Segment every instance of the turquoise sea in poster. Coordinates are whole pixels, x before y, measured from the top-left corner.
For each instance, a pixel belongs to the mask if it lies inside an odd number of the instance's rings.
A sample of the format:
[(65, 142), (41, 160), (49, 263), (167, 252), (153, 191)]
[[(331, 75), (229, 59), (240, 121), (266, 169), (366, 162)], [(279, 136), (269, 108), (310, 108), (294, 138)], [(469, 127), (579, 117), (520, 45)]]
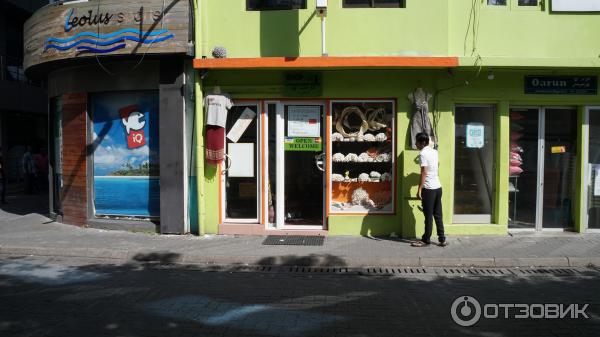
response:
[(154, 91), (99, 93), (92, 96), (94, 131), (94, 199), (95, 215), (102, 216), (157, 217), (160, 213), (159, 159), (158, 142), (158, 93)]
[(94, 184), (95, 192), (95, 205), (97, 214), (147, 217), (159, 214), (160, 210), (159, 177), (124, 177), (102, 176), (96, 176)]

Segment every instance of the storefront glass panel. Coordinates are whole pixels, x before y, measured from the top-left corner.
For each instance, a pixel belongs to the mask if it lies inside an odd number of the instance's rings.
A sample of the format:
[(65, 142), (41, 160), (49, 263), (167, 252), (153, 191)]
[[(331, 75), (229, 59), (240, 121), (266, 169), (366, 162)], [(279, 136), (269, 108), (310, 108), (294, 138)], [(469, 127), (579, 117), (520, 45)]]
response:
[(158, 92), (149, 91), (125, 92), (101, 93), (92, 95), (94, 164), (94, 203), (96, 216), (157, 217), (160, 212), (159, 159), (159, 101)]
[(544, 165), (543, 228), (573, 228), (572, 211), (574, 206), (576, 181), (577, 144), (577, 111), (573, 109), (562, 109), (546, 108), (545, 112), (545, 128)]
[(538, 174), (539, 122), (539, 108), (514, 108), (510, 110), (510, 135), (509, 190), (509, 227), (514, 228), (535, 229), (537, 216)]
[(587, 195), (588, 207), (588, 229), (600, 229), (600, 108), (588, 109), (589, 133), (588, 172), (588, 191)]
[(245, 220), (257, 223), (259, 211), (259, 160), (259, 144), (258, 137), (259, 131), (258, 127), (259, 113), (257, 104), (237, 104), (228, 111), (226, 126), (226, 149), (227, 153), (225, 177), (225, 220)]
[(494, 124), (495, 110), (493, 106), (458, 106), (455, 111), (455, 172), (454, 195), (454, 223), (491, 223), (491, 218), (495, 191), (494, 184), (495, 130)]

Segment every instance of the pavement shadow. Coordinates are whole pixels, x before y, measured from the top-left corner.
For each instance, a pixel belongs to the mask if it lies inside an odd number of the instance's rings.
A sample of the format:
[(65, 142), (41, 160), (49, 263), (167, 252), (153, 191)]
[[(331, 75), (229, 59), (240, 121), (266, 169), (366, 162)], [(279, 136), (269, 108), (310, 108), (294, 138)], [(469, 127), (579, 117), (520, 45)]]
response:
[[(369, 337), (400, 336), (409, 333), (421, 336), (554, 336), (559, 335), (600, 336), (600, 297), (598, 277), (442, 277), (434, 275), (415, 277), (372, 277), (348, 275), (244, 272), (202, 272), (193, 266), (174, 264), (161, 268), (133, 260), (123, 264), (102, 263), (96, 260), (18, 257), (2, 258), (0, 263), (0, 336), (281, 336), (288, 337), (311, 336), (360, 336)], [(467, 294), (483, 305), (489, 303), (590, 303), (587, 309), (588, 319), (480, 319), (475, 325), (468, 327), (457, 325), (451, 317), (451, 306)], [(160, 252), (157, 257), (149, 256), (141, 260), (171, 260), (171, 256)]]
[(267, 265), (271, 266), (275, 265), (282, 266), (307, 266), (330, 267), (339, 267), (348, 266), (345, 260), (337, 256), (329, 254), (311, 254), (304, 256), (291, 255), (279, 256), (272, 256), (263, 258), (256, 262), (257, 264), (262, 266)]

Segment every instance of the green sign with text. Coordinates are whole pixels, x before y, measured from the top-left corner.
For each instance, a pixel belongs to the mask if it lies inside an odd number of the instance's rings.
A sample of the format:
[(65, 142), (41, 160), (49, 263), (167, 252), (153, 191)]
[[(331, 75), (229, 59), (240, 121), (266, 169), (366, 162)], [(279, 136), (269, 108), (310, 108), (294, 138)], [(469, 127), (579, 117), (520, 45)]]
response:
[(321, 138), (317, 137), (318, 138), (302, 138), (286, 137), (284, 145), (285, 151), (302, 151), (315, 152), (322, 151), (322, 143)]

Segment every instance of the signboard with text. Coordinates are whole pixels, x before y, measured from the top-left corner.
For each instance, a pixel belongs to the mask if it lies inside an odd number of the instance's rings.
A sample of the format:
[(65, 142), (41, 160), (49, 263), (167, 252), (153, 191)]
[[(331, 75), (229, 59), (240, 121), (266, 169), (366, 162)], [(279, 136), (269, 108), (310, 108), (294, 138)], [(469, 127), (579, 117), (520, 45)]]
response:
[(525, 88), (524, 89), (526, 94), (551, 94), (588, 95), (596, 95), (598, 91), (598, 80), (596, 76), (525, 76), (524, 84)]

